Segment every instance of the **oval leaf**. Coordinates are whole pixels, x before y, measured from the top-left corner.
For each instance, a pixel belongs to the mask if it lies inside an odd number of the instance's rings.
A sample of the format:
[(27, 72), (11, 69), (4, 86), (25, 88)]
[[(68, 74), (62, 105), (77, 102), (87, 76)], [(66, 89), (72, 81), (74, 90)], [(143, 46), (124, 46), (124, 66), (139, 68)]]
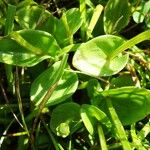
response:
[(107, 99), (108, 96), (111, 101), (117, 113), (119, 118), (123, 124), (124, 125), (129, 125), (134, 123), (142, 119), (148, 115), (149, 113), (150, 115), (150, 91), (146, 89), (142, 88), (128, 87), (121, 87), (123, 88), (114, 89), (102, 92), (103, 97), (104, 95), (104, 100), (101, 101), (101, 105), (100, 103), (99, 106), (104, 112), (108, 113), (105, 99)]
[[(33, 30), (20, 30), (22, 31), (14, 32), (10, 35), (12, 36), (11, 38), (7, 37), (0, 39), (0, 62), (2, 62), (8, 64), (20, 66), (33, 66), (45, 59), (53, 57), (57, 54), (60, 49), (55, 40), (49, 33), (41, 31)], [(18, 36), (19, 34), (19, 38)]]
[(127, 25), (129, 21), (130, 13), (131, 15), (130, 10), (130, 8), (128, 4), (128, 0), (122, 0), (124, 1), (118, 0), (109, 0), (105, 8), (104, 15), (104, 29), (105, 33), (109, 34), (113, 34), (117, 32), (117, 33)]
[(33, 5), (33, 3), (29, 3), (29, 4), (17, 10), (15, 20), (16, 18), (16, 20), (20, 25), (22, 28), (29, 29), (35, 29), (36, 25), (37, 26), (47, 19), (50, 13), (47, 12), (49, 11), (45, 11), (44, 8), (41, 7), (37, 5)]
[[(58, 62), (53, 65), (53, 66), (49, 68), (37, 77), (33, 83), (32, 82), (30, 94), (31, 98), (31, 102), (32, 100), (37, 107), (41, 102), (43, 98), (48, 90), (52, 85), (55, 77), (59, 68), (60, 62)], [(77, 88), (78, 84), (78, 82), (77, 75), (74, 73), (65, 71), (58, 83), (57, 87), (56, 88), (49, 99), (46, 105), (47, 106), (49, 106), (57, 104), (64, 101), (65, 100), (73, 94)]]
[(70, 103), (65, 103), (58, 106), (53, 110), (50, 122), (50, 126), (53, 132), (57, 135), (65, 138), (66, 137), (70, 134), (71, 134), (78, 129), (80, 120), (80, 112), (79, 114), (80, 109), (80, 105), (77, 104), (72, 102), (68, 102)]
[(69, 27), (69, 31), (71, 35), (72, 33), (72, 35), (81, 27), (82, 23), (81, 15), (79, 9), (77, 8), (71, 8), (73, 9), (69, 9), (66, 13), (67, 23)]
[(86, 104), (83, 104), (81, 108), (81, 117), (84, 124), (87, 129), (92, 136), (94, 132), (94, 128), (96, 124), (96, 122), (99, 122), (104, 125), (109, 129), (111, 128), (111, 123), (109, 119), (106, 115), (105, 113), (95, 106)]
[(101, 76), (109, 76), (117, 73), (122, 70), (125, 66), (128, 60), (128, 55), (123, 55), (121, 54), (111, 59), (111, 55), (116, 48), (123, 44), (124, 40), (121, 38), (116, 36), (110, 35), (103, 35), (105, 36), (100, 36), (91, 40), (86, 43), (82, 44), (81, 45), (76, 52), (73, 58), (73, 63), (74, 67), (85, 73), (89, 75), (98, 77)]

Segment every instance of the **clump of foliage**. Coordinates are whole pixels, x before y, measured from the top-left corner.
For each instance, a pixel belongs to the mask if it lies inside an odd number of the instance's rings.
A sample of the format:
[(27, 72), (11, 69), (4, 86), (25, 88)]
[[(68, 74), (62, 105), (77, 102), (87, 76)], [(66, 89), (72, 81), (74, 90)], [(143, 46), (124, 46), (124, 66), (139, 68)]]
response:
[(76, 0), (72, 2), (68, 0), (39, 1), (27, 0), (2, 0), (0, 3), (0, 62), (1, 70), (0, 75), (1, 79), (0, 84), (1, 89), (0, 104), (0, 149), (12, 149), (23, 150), (27, 149), (40, 150), (40, 149), (73, 150), (77, 149), (90, 150), (100, 149), (105, 150), (115, 150), (120, 149), (127, 150), (131, 150), (135, 149), (142, 150), (150, 149), (150, 123), (149, 119), (150, 109), (150, 51), (149, 47), (150, 33), (150, 1), (142, 0), (122, 0)]

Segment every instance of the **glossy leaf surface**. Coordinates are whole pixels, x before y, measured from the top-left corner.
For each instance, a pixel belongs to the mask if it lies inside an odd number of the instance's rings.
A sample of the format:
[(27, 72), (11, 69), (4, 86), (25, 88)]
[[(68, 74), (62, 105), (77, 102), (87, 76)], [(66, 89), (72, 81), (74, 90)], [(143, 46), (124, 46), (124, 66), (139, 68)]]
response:
[(105, 36), (100, 36), (89, 41), (85, 43), (81, 44), (81, 45), (76, 52), (73, 58), (73, 63), (74, 67), (87, 74), (93, 76), (97, 77), (102, 76), (109, 76), (117, 73), (122, 70), (125, 66), (128, 60), (128, 55), (124, 55), (120, 54), (115, 57), (111, 59), (111, 55), (115, 49), (124, 43), (124, 40), (121, 38), (116, 36), (110, 35), (103, 35)]
[[(30, 94), (31, 98), (31, 101), (37, 106), (39, 105), (46, 93), (49, 88), (53, 85), (53, 81), (56, 75), (59, 68), (60, 62), (58, 62), (46, 70), (36, 78), (34, 82), (32, 83), (31, 88)], [(77, 75), (74, 73), (65, 71), (58, 83), (57, 87), (56, 88), (49, 99), (46, 105), (49, 106), (57, 104), (64, 101), (65, 100), (73, 94), (77, 88), (78, 84)]]
[(97, 126), (95, 126), (98, 122), (104, 125), (109, 129), (111, 128), (111, 123), (109, 119), (106, 115), (105, 113), (95, 106), (86, 104), (83, 104), (81, 107), (81, 112), (80, 110), (82, 120), (86, 128), (91, 135), (93, 135), (95, 130), (94, 128)]
[[(106, 104), (105, 99), (108, 99), (112, 101), (113, 106), (115, 109), (121, 122), (124, 124), (122, 125), (127, 125), (132, 124), (142, 119), (149, 114), (150, 114), (150, 91), (146, 89), (142, 88), (130, 87), (123, 87), (121, 88), (109, 90), (102, 92), (102, 94), (104, 97), (104, 98), (99, 105), (99, 106), (103, 111), (108, 113)], [(102, 100), (102, 97), (101, 98)]]
[(43, 31), (31, 30), (20, 30), (22, 31), (12, 32), (10, 36), (11, 37), (5, 37), (0, 39), (0, 61), (4, 63), (9, 64), (20, 66), (32, 66), (47, 58), (53, 57), (57, 54), (60, 49), (55, 40), (49, 33)]

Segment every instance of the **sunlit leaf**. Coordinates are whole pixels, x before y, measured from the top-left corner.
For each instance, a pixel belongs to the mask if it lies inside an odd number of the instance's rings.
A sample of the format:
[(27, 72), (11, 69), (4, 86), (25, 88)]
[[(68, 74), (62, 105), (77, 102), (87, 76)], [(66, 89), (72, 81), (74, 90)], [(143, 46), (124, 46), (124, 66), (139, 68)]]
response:
[[(106, 100), (104, 99), (108, 99), (111, 100), (114, 107), (120, 120), (123, 124), (123, 125), (127, 125), (132, 124), (142, 119), (148, 115), (149, 113), (150, 115), (150, 91), (146, 89), (142, 88), (130, 87), (123, 87), (121, 88), (120, 88), (109, 90), (102, 92), (103, 97), (104, 96), (103, 100), (99, 103), (99, 108), (101, 109), (109, 115), (109, 114), (107, 111)], [(102, 97), (101, 98), (102, 100)]]
[(111, 58), (111, 53), (112, 55), (114, 50), (124, 43), (124, 40), (121, 38), (117, 36), (109, 35), (103, 35), (105, 36), (100, 36), (89, 41), (85, 43), (81, 44), (81, 45), (76, 52), (73, 58), (73, 63), (74, 67), (85, 73), (89, 75), (98, 77), (101, 76), (109, 76), (117, 73), (122, 70), (125, 66), (128, 60), (128, 55), (122, 55), (121, 53), (113, 58)]
[(98, 131), (95, 131), (95, 125), (99, 124), (98, 123), (98, 122), (104, 125), (109, 129), (111, 128), (111, 123), (109, 119), (106, 115), (105, 113), (95, 106), (86, 104), (83, 104), (81, 107), (81, 117), (84, 124), (89, 133), (92, 135), (95, 134), (93, 133)]
[[(48, 89), (53, 85), (53, 81), (57, 73), (59, 66), (60, 62), (58, 62), (46, 70), (36, 78), (34, 82), (32, 83), (31, 88), (30, 94), (31, 98), (31, 101), (37, 106), (40, 104)], [(56, 88), (51, 96), (48, 101), (46, 105), (49, 106), (57, 104), (64, 101), (65, 100), (73, 94), (77, 88), (78, 84), (77, 75), (74, 73), (65, 71), (58, 83), (57, 87)]]
[(69, 27), (69, 31), (72, 35), (81, 27), (82, 23), (81, 15), (79, 9), (77, 8), (71, 8), (73, 9), (69, 9), (66, 13), (67, 23)]
[(17, 22), (19, 23), (22, 28), (29, 29), (34, 29), (43, 22), (49, 17), (50, 13), (47, 12), (49, 11), (43, 10), (45, 9), (37, 5), (32, 5), (34, 4), (30, 3), (26, 6), (22, 7), (18, 9), (17, 8), (16, 16), (16, 18), (15, 16)]
[(20, 66), (33, 66), (45, 59), (53, 57), (57, 54), (60, 49), (55, 40), (49, 33), (43, 31), (31, 30), (20, 30), (22, 31), (12, 32), (10, 37), (5, 37), (0, 39), (0, 62), (7, 63), (5, 64), (10, 64)]

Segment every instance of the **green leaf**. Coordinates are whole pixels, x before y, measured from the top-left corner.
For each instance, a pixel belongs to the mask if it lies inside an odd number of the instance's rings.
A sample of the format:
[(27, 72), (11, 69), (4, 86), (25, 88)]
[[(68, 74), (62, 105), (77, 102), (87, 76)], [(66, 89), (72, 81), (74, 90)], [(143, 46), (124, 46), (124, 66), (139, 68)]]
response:
[[(31, 98), (31, 102), (32, 100), (37, 107), (41, 102), (47, 91), (53, 84), (53, 81), (56, 75), (59, 68), (60, 62), (58, 62), (46, 70), (36, 78), (34, 82), (32, 83), (31, 88), (30, 94)], [(70, 72), (65, 71), (58, 83), (58, 84), (56, 88), (49, 99), (46, 105), (47, 106), (49, 106), (57, 104), (64, 101), (74, 93), (77, 88), (78, 84), (78, 81), (76, 73)]]
[(105, 113), (95, 106), (86, 104), (83, 104), (81, 107), (81, 112), (80, 110), (82, 120), (86, 128), (91, 135), (93, 135), (95, 131), (94, 130), (96, 124), (97, 126), (97, 122), (99, 122), (104, 125), (109, 129), (111, 128), (111, 123), (109, 119), (106, 115)]
[(150, 6), (149, 8), (150, 4), (150, 1), (144, 2), (145, 1), (141, 2), (140, 6), (138, 7), (137, 11), (134, 12), (132, 16), (133, 16), (133, 20), (137, 23), (141, 23), (145, 20), (146, 25), (149, 27), (150, 25), (149, 26), (150, 22), (149, 16), (150, 10)]
[(48, 19), (45, 21), (39, 26), (36, 28), (38, 29), (46, 31), (52, 34), (55, 38), (61, 47), (64, 47), (70, 44), (70, 36), (74, 36), (73, 35), (80, 27), (82, 23), (81, 15), (79, 9), (77, 8), (73, 8), (63, 13), (65, 14), (59, 19), (51, 15), (49, 15)]
[(117, 88), (127, 86), (134, 86), (134, 83), (130, 74), (123, 74), (118, 77), (114, 78), (113, 77), (110, 83), (110, 88)]
[[(142, 88), (130, 87), (123, 87), (121, 88), (113, 89), (102, 92), (103, 97), (104, 96), (103, 100), (99, 101), (99, 108), (102, 109), (105, 113), (109, 114), (107, 111), (106, 101), (107, 97), (111, 100), (112, 103), (114, 108), (115, 109), (120, 120), (123, 124), (124, 125), (129, 125), (135, 123), (140, 120), (147, 116), (149, 113), (150, 115), (150, 91), (146, 89)], [(100, 97), (101, 99), (103, 98), (101, 97)]]
[(97, 93), (98, 95), (100, 91), (103, 91), (103, 89), (102, 89), (100, 84), (98, 80), (96, 79), (92, 79), (88, 81), (87, 87), (87, 91), (88, 97), (92, 98), (91, 99), (97, 95)]
[(78, 129), (80, 122), (80, 105), (77, 104), (72, 102), (68, 102), (70, 103), (65, 103), (58, 106), (54, 109), (51, 116), (50, 125), (51, 129), (55, 134), (64, 138), (76, 131)]
[(73, 57), (73, 66), (86, 74), (97, 77), (102, 76), (109, 76), (117, 73), (123, 69), (128, 61), (128, 55), (117, 54), (112, 60), (111, 57), (111, 56), (115, 50), (117, 48), (124, 43), (124, 40), (121, 38), (117, 36), (109, 35), (103, 35), (105, 36), (100, 36), (89, 41), (85, 43), (81, 44), (81, 45), (78, 49)]
[(55, 40), (49, 33), (43, 31), (33, 30), (20, 30), (22, 31), (12, 32), (9, 37), (5, 37), (0, 39), (0, 62), (2, 62), (8, 64), (20, 66), (33, 66), (45, 59), (53, 57), (57, 54), (60, 49)]
[(66, 13), (67, 22), (69, 29), (70, 34), (72, 34), (72, 35), (77, 32), (77, 30), (81, 27), (82, 23), (81, 15), (79, 9), (77, 8), (71, 8), (73, 9), (69, 9)]
[(145, 16), (145, 22), (147, 27), (150, 28), (150, 16), (149, 18), (150, 10), (150, 6), (149, 8), (150, 4), (150, 1), (147, 1), (144, 6), (143, 11), (143, 12)]
[(64, 23), (55, 17), (51, 15), (49, 15), (48, 19), (41, 24), (41, 25), (37, 27), (38, 30), (42, 30), (48, 32), (53, 35), (56, 40), (60, 46), (60, 47), (64, 47), (68, 45), (69, 45), (69, 39), (68, 35), (66, 31), (66, 27), (65, 27)]
[(141, 12), (135, 11), (133, 14), (133, 20), (137, 23), (142, 23), (144, 20), (144, 14), (139, 13)]
[(32, 5), (34, 4), (30, 3), (28, 4), (27, 5), (27, 6), (22, 7), (19, 9), (18, 10), (16, 14), (16, 20), (22, 28), (29, 29), (34, 29), (49, 17), (50, 13), (47, 12), (49, 11), (43, 10), (45, 9), (37, 5)]
[(105, 33), (109, 34), (113, 34), (117, 32), (117, 33), (127, 25), (129, 21), (130, 13), (130, 9), (128, 4), (128, 0), (109, 0), (105, 8), (104, 15), (104, 29)]

